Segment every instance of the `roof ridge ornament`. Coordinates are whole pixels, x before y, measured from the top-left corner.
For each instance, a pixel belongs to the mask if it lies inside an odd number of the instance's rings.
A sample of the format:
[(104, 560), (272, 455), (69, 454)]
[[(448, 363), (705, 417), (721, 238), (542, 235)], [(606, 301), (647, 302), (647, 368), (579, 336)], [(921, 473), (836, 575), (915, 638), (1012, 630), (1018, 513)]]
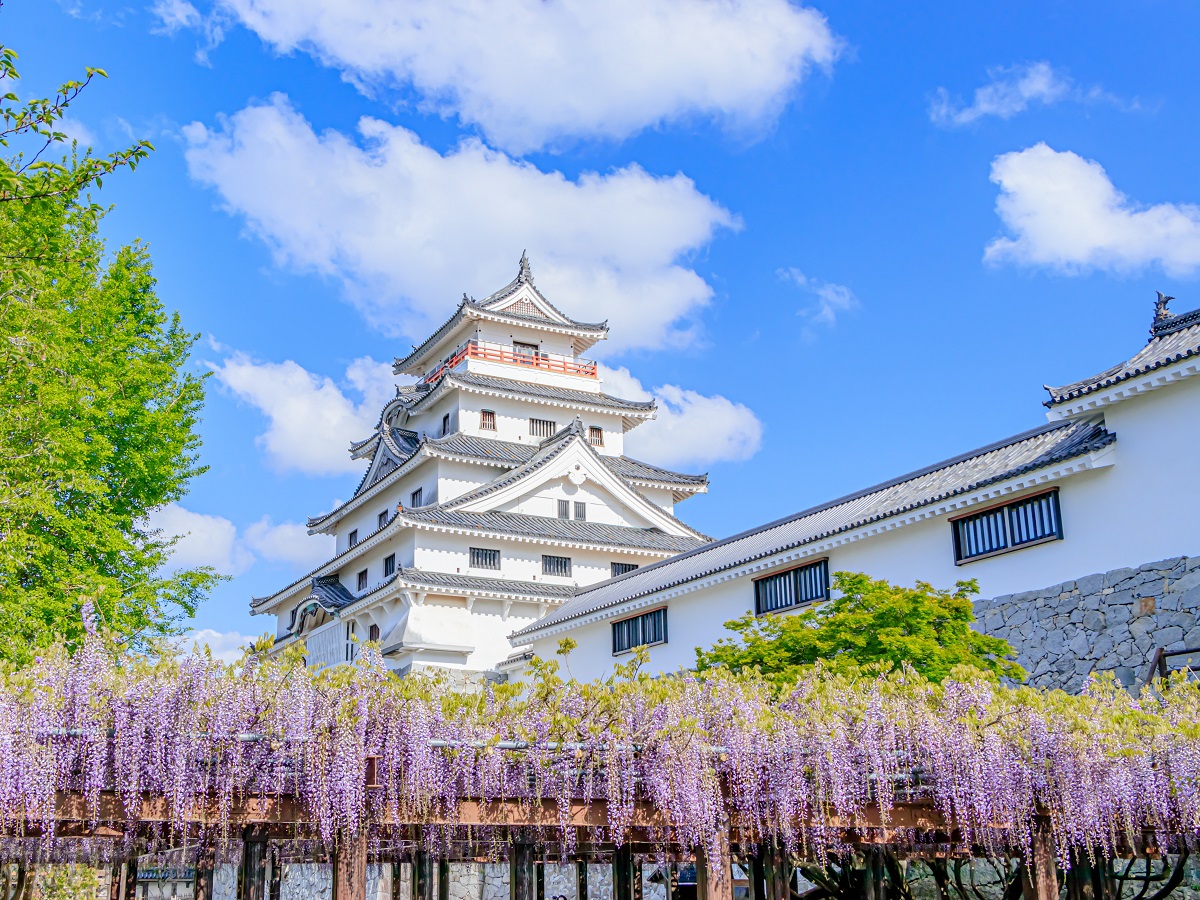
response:
[(517, 283), (522, 283), (533, 284), (533, 278), (529, 261), (527, 256), (527, 252), (523, 250), (519, 263), (519, 272), (517, 278)]
[(1156, 291), (1157, 297), (1154, 308), (1154, 316), (1150, 332), (1152, 337), (1157, 336), (1158, 326), (1166, 320), (1174, 318), (1168, 307), (1170, 302), (1176, 297), (1166, 295), (1160, 291)]

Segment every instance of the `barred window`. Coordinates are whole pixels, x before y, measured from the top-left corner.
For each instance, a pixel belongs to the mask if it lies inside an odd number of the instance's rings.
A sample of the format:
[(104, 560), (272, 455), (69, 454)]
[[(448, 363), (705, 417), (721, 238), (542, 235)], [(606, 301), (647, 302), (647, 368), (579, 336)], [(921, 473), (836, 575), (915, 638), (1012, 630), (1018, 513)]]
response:
[(498, 570), (501, 568), (500, 561), (500, 551), (497, 549), (477, 548), (471, 547), (469, 553), (469, 561), (470, 567), (475, 568)]
[(497, 429), (496, 422), (496, 414), (494, 410), (481, 410), (480, 417), (480, 430), (490, 430), (494, 431)]
[(581, 521), (586, 521), (587, 516), (586, 513), (586, 503), (581, 501), (574, 501), (574, 519)]
[(365, 569), (357, 573), (356, 580), (357, 590), (362, 591), (366, 589), (368, 585), (368, 570)]
[(812, 563), (754, 580), (756, 614), (760, 615), (827, 599), (829, 591), (828, 560), (822, 559)]
[(1057, 488), (1050, 491), (1017, 500), (970, 515), (952, 520), (955, 560), (957, 564), (1002, 553), (1025, 546), (1063, 539), (1063, 533)]
[(377, 528), (383, 528), (388, 522), (389, 518), (389, 514), (386, 509), (378, 514), (377, 519)]
[(536, 418), (529, 418), (529, 432), (531, 436), (544, 438), (549, 437), (556, 433), (557, 430), (555, 421)]
[(383, 565), (383, 572), (385, 577), (393, 575), (396, 569), (396, 557), (394, 553), (384, 558)]
[(542, 555), (542, 571), (543, 575), (563, 577), (571, 577), (572, 571), (571, 557), (565, 557), (546, 555)]
[(514, 340), (513, 344), (514, 350), (519, 356), (534, 358), (540, 355), (540, 345), (538, 344), (516, 341)]
[(664, 607), (643, 614), (612, 623), (612, 643), (614, 655), (633, 649), (633, 647), (667, 643), (667, 611)]
[(358, 533), (357, 529), (350, 531), (348, 538), (348, 547), (354, 547), (358, 542)]
[(560, 519), (569, 519), (570, 515), (570, 501), (561, 499), (557, 501), (557, 517)]
[(410, 497), (410, 507), (415, 508), (422, 506), (423, 494), (423, 488), (419, 488), (411, 492)]
[(356, 628), (356, 622), (352, 621), (345, 624), (345, 662), (353, 662), (357, 655)]
[(442, 423), (442, 437), (446, 436), (450, 433), (451, 417), (449, 413), (443, 414)]
[(638, 569), (638, 564), (615, 562), (611, 562), (611, 577), (616, 577)]
[(602, 428), (598, 426), (589, 426), (588, 431), (588, 440), (591, 445), (600, 447), (604, 446), (604, 433)]
[(380, 640), (380, 629), (378, 624), (371, 624), (369, 627), (369, 635), (368, 637), (369, 641), (376, 642)]

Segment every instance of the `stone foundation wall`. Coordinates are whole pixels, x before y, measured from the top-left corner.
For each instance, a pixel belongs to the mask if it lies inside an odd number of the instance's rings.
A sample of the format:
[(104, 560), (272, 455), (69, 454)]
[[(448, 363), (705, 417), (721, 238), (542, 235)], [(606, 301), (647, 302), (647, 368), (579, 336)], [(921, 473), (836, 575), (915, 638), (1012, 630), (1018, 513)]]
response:
[(1124, 686), (1132, 686), (1141, 678), (1156, 649), (1175, 650), (1200, 648), (1200, 557), (1179, 557), (1091, 575), (1043, 589), (979, 600), (975, 602), (976, 628), (1011, 642), (1033, 685), (1077, 692), (1093, 672), (1111, 671)]

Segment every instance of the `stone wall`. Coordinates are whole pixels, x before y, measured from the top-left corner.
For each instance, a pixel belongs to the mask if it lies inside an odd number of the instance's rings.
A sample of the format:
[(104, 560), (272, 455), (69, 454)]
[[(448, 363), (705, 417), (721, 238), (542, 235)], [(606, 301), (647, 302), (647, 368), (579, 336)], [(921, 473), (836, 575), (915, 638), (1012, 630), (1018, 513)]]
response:
[(978, 600), (975, 604), (976, 626), (985, 633), (1007, 639), (1017, 651), (1018, 660), (1030, 675), (1030, 684), (1078, 692), (1092, 672), (1111, 671), (1123, 685), (1132, 686), (1141, 678), (1156, 649), (1175, 650), (1200, 648), (1200, 557), (1179, 557), (1087, 576), (1043, 589)]

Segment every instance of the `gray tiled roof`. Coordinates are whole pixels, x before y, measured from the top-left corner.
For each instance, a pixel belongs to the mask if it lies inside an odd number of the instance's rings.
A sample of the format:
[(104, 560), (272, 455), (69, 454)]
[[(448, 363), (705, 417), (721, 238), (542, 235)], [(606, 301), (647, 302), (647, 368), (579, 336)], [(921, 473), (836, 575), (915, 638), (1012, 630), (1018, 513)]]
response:
[(628, 457), (601, 456), (614, 472), (624, 478), (645, 481), (677, 485), (708, 485), (708, 474), (690, 474), (675, 472)]
[(1051, 407), (1139, 376), (1171, 364), (1200, 354), (1200, 309), (1155, 321), (1149, 342), (1132, 358), (1092, 377), (1059, 387), (1045, 386), (1051, 397), (1044, 405)]
[(314, 578), (312, 588), (311, 597), (319, 602), (326, 610), (338, 610), (354, 602), (356, 598), (348, 589), (343, 586), (337, 575)]
[(565, 599), (571, 596), (575, 589), (573, 585), (561, 585), (500, 578), (488, 578), (466, 575), (436, 572), (404, 567), (398, 574), (399, 579), (405, 582), (436, 588), (440, 587), (494, 593), (535, 596), (556, 599)]
[(1115, 440), (1115, 436), (1096, 423), (1059, 422), (1043, 426), (845, 497), (580, 590), (573, 599), (543, 619), (513, 634), (516, 638), (549, 626), (612, 607), (629, 600), (720, 572), (909, 511), (1102, 448)]
[(589, 392), (465, 372), (447, 372), (434, 385), (432, 389), (418, 395), (414, 393), (410, 408), (414, 408), (439, 387), (455, 385), (500, 391), (528, 397), (533, 397), (612, 410), (618, 412), (652, 413), (657, 407), (654, 401), (632, 401), (599, 392)]
[(633, 548), (672, 553), (678, 553), (701, 546), (705, 541), (690, 535), (673, 535), (656, 528), (647, 529), (570, 519), (561, 519), (498, 511), (470, 512), (438, 506), (413, 509), (405, 509), (397, 515), (403, 520), (468, 529), (473, 531), (530, 536), (606, 546)]

